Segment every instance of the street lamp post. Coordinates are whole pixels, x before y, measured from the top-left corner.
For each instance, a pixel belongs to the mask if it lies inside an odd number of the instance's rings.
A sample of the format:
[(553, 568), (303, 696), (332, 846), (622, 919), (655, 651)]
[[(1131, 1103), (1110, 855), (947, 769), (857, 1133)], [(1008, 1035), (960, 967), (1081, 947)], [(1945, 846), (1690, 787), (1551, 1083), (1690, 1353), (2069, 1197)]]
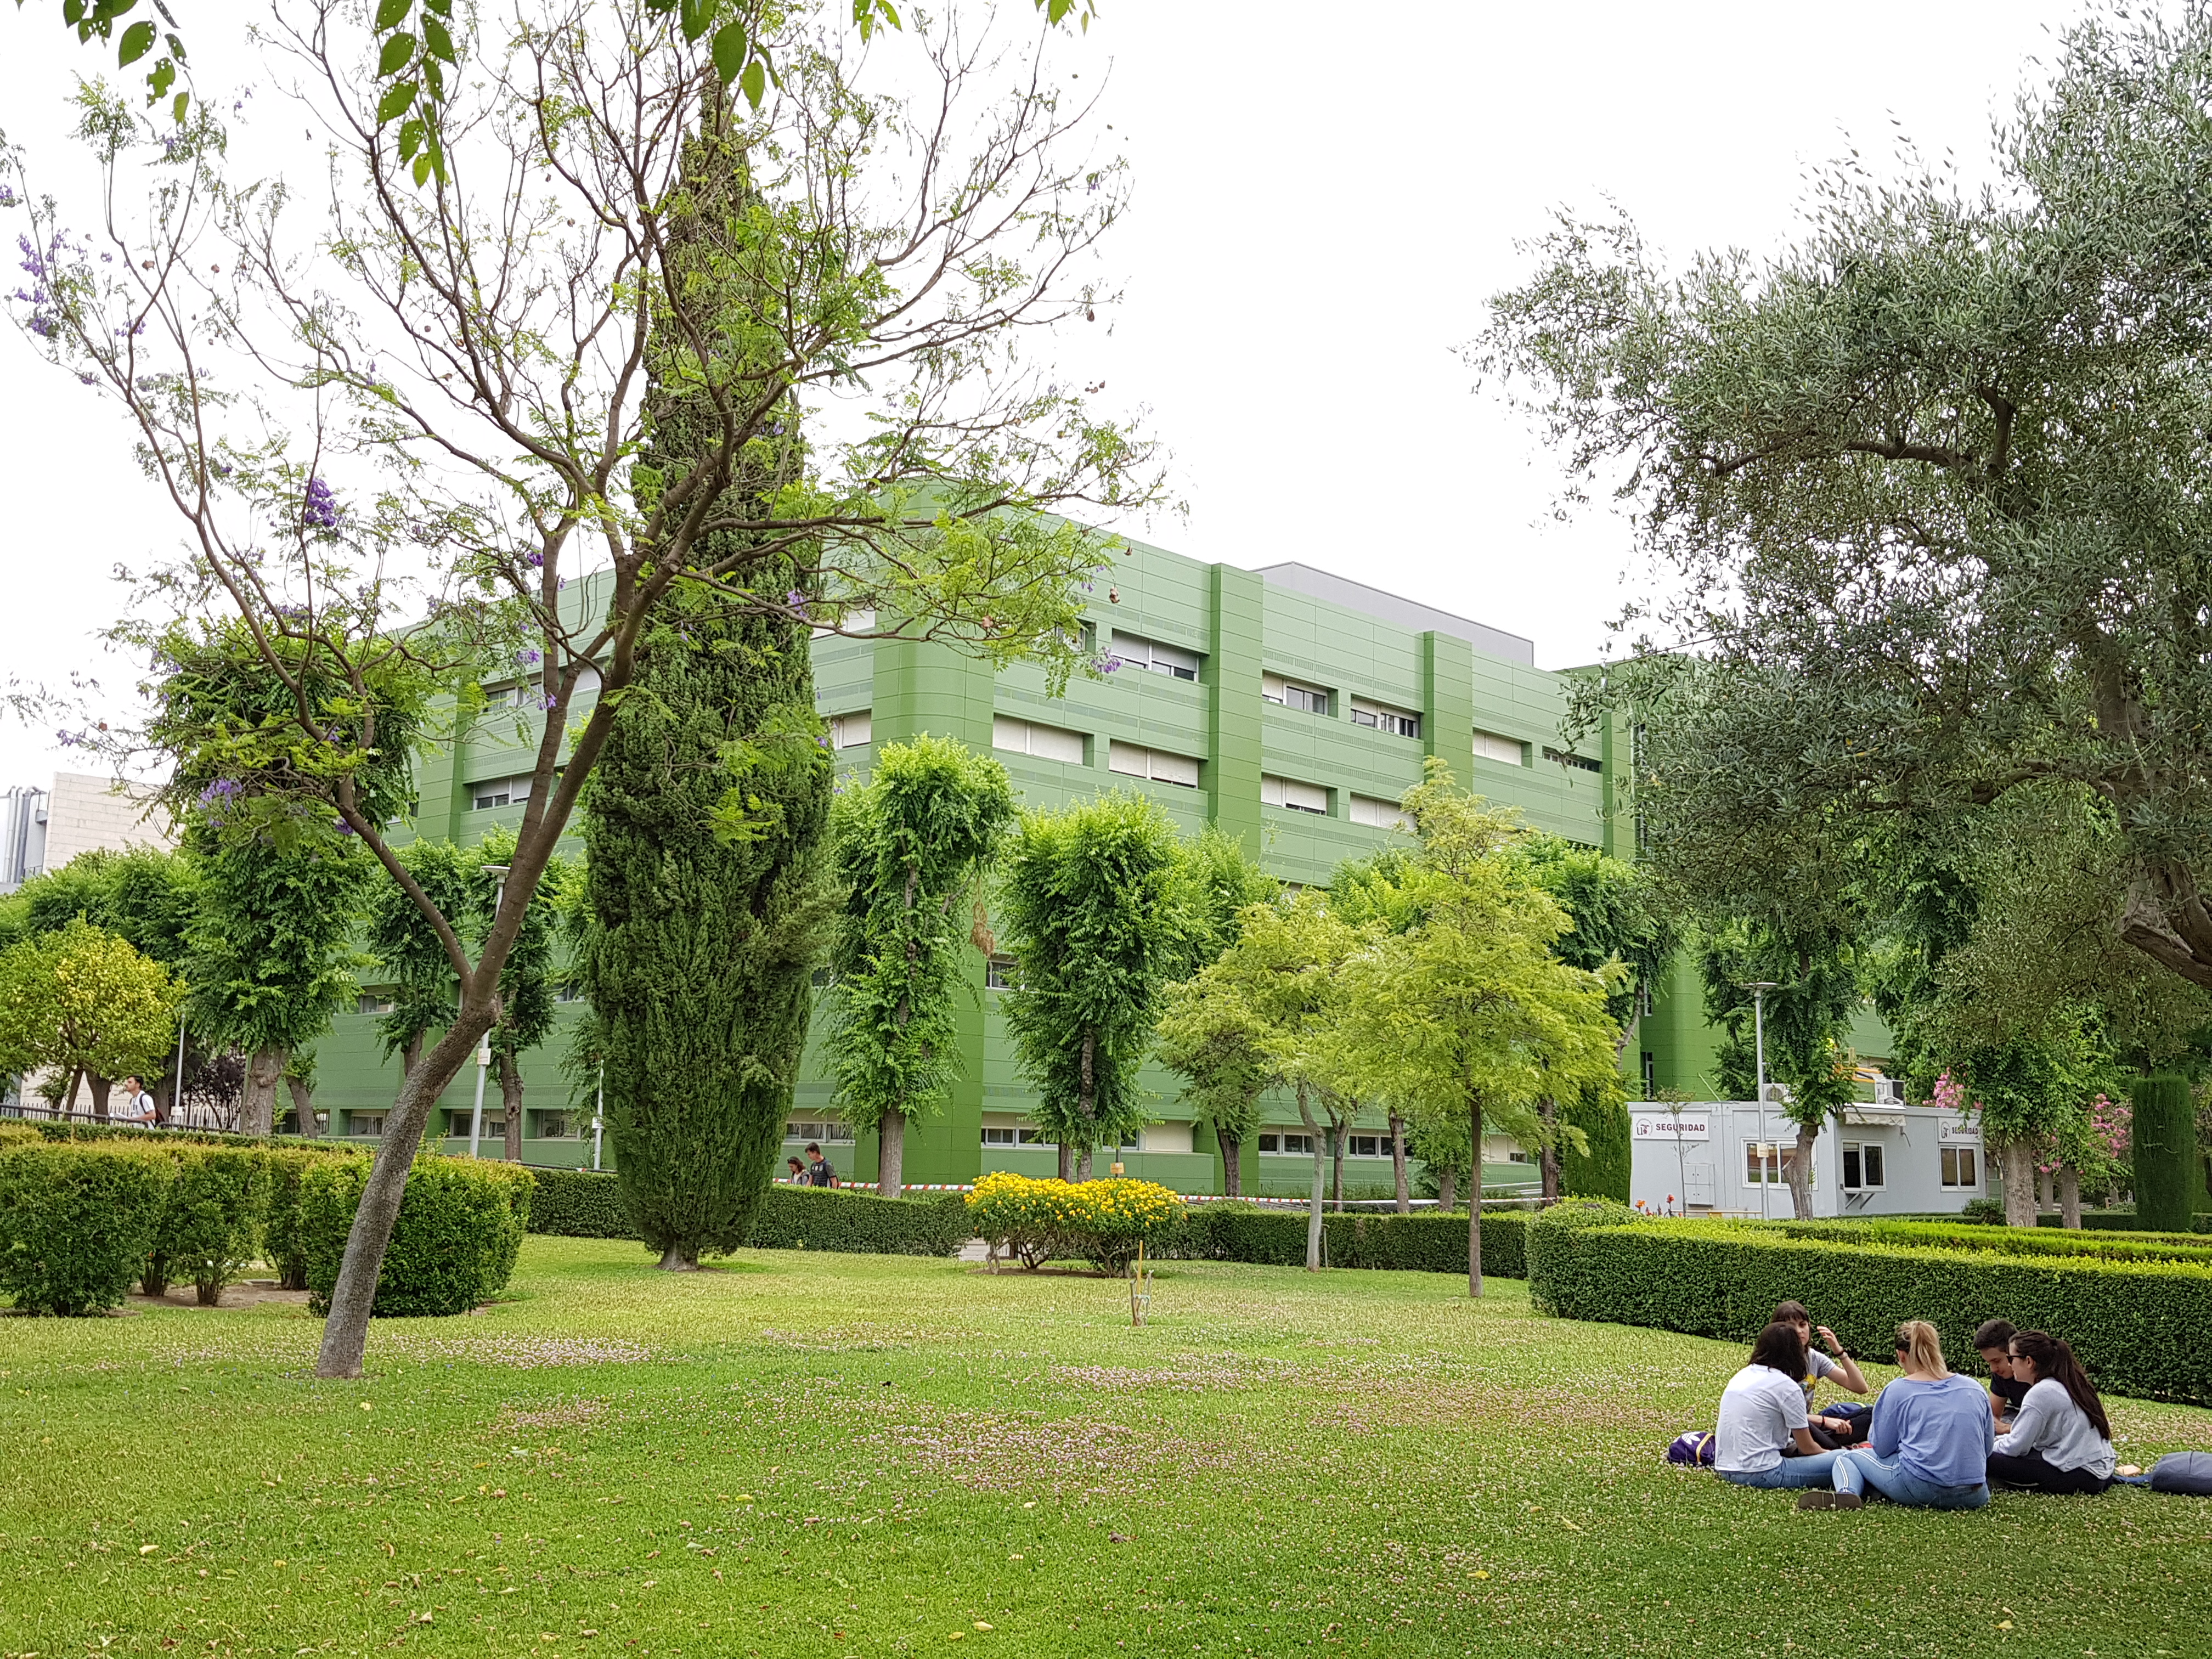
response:
[(1765, 992), (1779, 988), (1776, 981), (1747, 982), (1743, 988), (1752, 990), (1754, 996), (1755, 1064), (1755, 1086), (1759, 1143), (1760, 1187), (1762, 1200), (1762, 1218), (1770, 1217), (1768, 1148), (1763, 1030), (1763, 1001)]
[[(485, 1084), (490, 1061), (490, 1037), (488, 1031), (477, 1050), (476, 1060), (478, 1070), (471, 1121), (470, 1156), (472, 1159), (479, 1158)], [(488, 865), (482, 866), (483, 872), (495, 877), (495, 891), (494, 914), (495, 924), (503, 900), (504, 881), (512, 866), (505, 865)]]

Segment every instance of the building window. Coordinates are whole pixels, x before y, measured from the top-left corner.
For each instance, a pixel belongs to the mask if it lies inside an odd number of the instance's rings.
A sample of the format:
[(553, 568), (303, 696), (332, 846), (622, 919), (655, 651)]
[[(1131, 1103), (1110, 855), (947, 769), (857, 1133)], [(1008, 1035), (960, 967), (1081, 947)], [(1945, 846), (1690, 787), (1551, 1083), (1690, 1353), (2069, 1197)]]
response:
[(1877, 1190), (1886, 1186), (1883, 1146), (1879, 1143), (1845, 1143), (1842, 1144), (1842, 1185), (1845, 1191)]
[(1347, 807), (1348, 816), (1352, 822), (1380, 828), (1411, 830), (1414, 828), (1412, 819), (1394, 803), (1355, 793), (1350, 796)]
[(833, 749), (839, 750), (868, 744), (872, 740), (871, 710), (865, 710), (830, 716), (827, 722), (830, 739)]
[(1978, 1149), (1972, 1146), (1946, 1146), (1940, 1149), (1942, 1187), (1948, 1189), (1971, 1189), (1978, 1186)]
[(1784, 1148), (1777, 1142), (1747, 1142), (1745, 1146), (1746, 1170), (1745, 1180), (1748, 1185), (1780, 1184), (1784, 1181)]
[(984, 1126), (981, 1129), (981, 1144), (986, 1146), (996, 1146), (1012, 1147), (1018, 1145), (1018, 1129), (1012, 1127)]
[(522, 688), (515, 684), (483, 689), (484, 712), (515, 707), (519, 702)]
[(1524, 767), (1527, 763), (1527, 746), (1518, 740), (1497, 733), (1477, 730), (1473, 734), (1473, 746), (1474, 756), (1510, 765)]
[(1047, 1132), (1040, 1128), (1024, 1126), (1018, 1130), (1018, 1144), (1021, 1146), (1057, 1146)]
[(386, 1114), (354, 1112), (348, 1115), (348, 1129), (349, 1133), (358, 1136), (381, 1136), (386, 1124)]
[(1127, 665), (1145, 669), (1187, 681), (1197, 680), (1201, 658), (1190, 651), (1116, 631), (1111, 634), (1110, 657)]
[(1262, 696), (1264, 701), (1297, 710), (1327, 716), (1331, 709), (1330, 693), (1326, 690), (1289, 680), (1279, 675), (1262, 673)]
[(1084, 765), (1085, 758), (1085, 738), (1080, 732), (999, 714), (994, 720), (993, 743), (994, 749), (1071, 764)]
[(1269, 1132), (1258, 1135), (1258, 1152), (1269, 1154), (1312, 1156), (1315, 1139), (1311, 1134)]
[(1388, 1136), (1355, 1133), (1348, 1137), (1348, 1153), (1353, 1157), (1387, 1158), (1392, 1156), (1392, 1143)]
[(362, 994), (357, 1000), (357, 1013), (367, 1016), (383, 1016), (393, 1013), (395, 1006), (392, 995), (389, 991), (378, 991)]
[(1016, 960), (1010, 956), (993, 955), (988, 958), (986, 970), (986, 985), (988, 989), (1003, 991), (1018, 988)]
[(1642, 1051), (1640, 1054), (1640, 1067), (1644, 1100), (1656, 1098), (1656, 1054), (1651, 1051)]
[(1603, 769), (1601, 762), (1547, 746), (1543, 751), (1546, 761), (1594, 774), (1601, 774)]
[(1261, 799), (1264, 805), (1319, 815), (1328, 815), (1329, 809), (1328, 793), (1326, 787), (1264, 775), (1261, 781)]
[(538, 1115), (537, 1139), (572, 1139), (573, 1130), (570, 1117), (565, 1113), (547, 1111)]
[(1109, 744), (1109, 769), (1115, 773), (1194, 788), (1198, 786), (1200, 763), (1196, 759), (1115, 740)]
[(1532, 1157), (1526, 1150), (1516, 1147), (1509, 1151), (1506, 1155), (1506, 1161), (1514, 1164), (1528, 1164), (1533, 1162)]
[(531, 798), (533, 778), (526, 775), (474, 783), (470, 787), (474, 810), (481, 810), (526, 804)]
[(1418, 738), (1419, 735), (1419, 715), (1355, 697), (1351, 704), (1351, 719), (1352, 723), (1402, 737)]
[(817, 1142), (826, 1144), (836, 1142), (851, 1143), (854, 1138), (850, 1125), (835, 1121), (794, 1121), (786, 1122), (785, 1141), (799, 1143)]

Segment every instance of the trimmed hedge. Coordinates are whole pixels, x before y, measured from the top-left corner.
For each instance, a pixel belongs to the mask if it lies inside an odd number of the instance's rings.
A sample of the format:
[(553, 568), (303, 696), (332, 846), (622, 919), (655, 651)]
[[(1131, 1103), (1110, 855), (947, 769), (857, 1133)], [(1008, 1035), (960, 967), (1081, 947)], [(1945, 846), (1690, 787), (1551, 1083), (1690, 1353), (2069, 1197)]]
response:
[(1980, 1226), (1974, 1224), (1873, 1218), (1865, 1219), (1829, 1218), (1799, 1221), (1718, 1223), (1796, 1237), (1957, 1249), (2013, 1255), (2197, 1262), (2212, 1268), (2212, 1239), (2192, 1234), (2122, 1234)]
[(612, 1173), (568, 1169), (532, 1169), (538, 1183), (532, 1204), (530, 1231), (543, 1234), (574, 1237), (637, 1239), (637, 1231), (621, 1200), (618, 1183)]
[(280, 1287), (289, 1290), (307, 1289), (306, 1239), (301, 1217), (301, 1187), (307, 1172), (331, 1154), (320, 1149), (295, 1147), (276, 1149), (265, 1154), (270, 1176), (264, 1228), (263, 1258), (277, 1273)]
[[(2133, 1233), (2152, 1233), (2169, 1238), (2212, 1235), (2212, 1212), (2198, 1211), (2192, 1213), (2188, 1234), (2160, 1231), (2138, 1212), (2129, 1211), (2083, 1211), (2081, 1218), (2083, 1231), (2117, 1231)], [(2044, 1228), (2063, 1229), (2063, 1216), (2046, 1213), (2039, 1215), (2038, 1225)]]
[(2204, 1178), (2197, 1146), (2194, 1104), (2187, 1079), (2178, 1076), (2164, 1075), (2139, 1079), (2133, 1091), (2130, 1164), (2137, 1208), (2147, 1227), (2184, 1231), (2191, 1226), (2193, 1213), (2205, 1207)]
[(1707, 1221), (1640, 1218), (1616, 1206), (1576, 1203), (1548, 1211), (1529, 1228), (1531, 1297), (1539, 1310), (1559, 1316), (1664, 1329), (1725, 1340), (1751, 1340), (1780, 1300), (1802, 1300), (1855, 1352), (1886, 1353), (1898, 1322), (1913, 1317), (1935, 1322), (1954, 1364), (1972, 1365), (1971, 1334), (1983, 1320), (1996, 1317), (2066, 1337), (2103, 1391), (2212, 1405), (2212, 1376), (2201, 1364), (2203, 1333), (2212, 1327), (2212, 1270), (2190, 1263), (2034, 1257), (1877, 1243), (1854, 1244)]
[(1577, 1152), (1571, 1142), (1563, 1143), (1559, 1152), (1561, 1188), (1569, 1195), (1608, 1199), (1625, 1204), (1630, 1202), (1632, 1182), (1632, 1125), (1626, 1103), (1609, 1098), (1576, 1101), (1560, 1109), (1562, 1122), (1583, 1129), (1588, 1142), (1588, 1154)]
[(201, 1305), (216, 1305), (222, 1288), (242, 1267), (258, 1258), (268, 1211), (270, 1184), (270, 1154), (255, 1147), (188, 1145), (159, 1147), (178, 1167), (141, 1279), (146, 1295), (159, 1297), (173, 1279), (193, 1282)]
[[(372, 1314), (386, 1317), (449, 1316), (466, 1313), (507, 1287), (528, 1221), (534, 1181), (531, 1171), (517, 1164), (425, 1155), (415, 1160), (380, 1272)], [(299, 1188), (299, 1220), (312, 1311), (327, 1316), (348, 1237), (372, 1162), (366, 1154), (319, 1161), (305, 1172)]]
[(177, 1160), (163, 1147), (105, 1143), (19, 1145), (0, 1152), (0, 1287), (26, 1312), (77, 1316), (100, 1313), (122, 1304), (155, 1242), (178, 1170)]
[(868, 1191), (772, 1185), (763, 1194), (747, 1247), (945, 1257), (956, 1255), (973, 1233), (964, 1200), (957, 1194), (939, 1199), (887, 1199)]
[[(1468, 1273), (1468, 1221), (1464, 1214), (1324, 1214), (1324, 1262), (1333, 1267), (1435, 1272), (1464, 1275)], [(1176, 1253), (1188, 1258), (1297, 1267), (1304, 1264), (1307, 1218), (1303, 1211), (1262, 1208), (1231, 1202), (1191, 1206)], [(1525, 1278), (1528, 1216), (1518, 1212), (1486, 1212), (1481, 1225), (1485, 1276)]]

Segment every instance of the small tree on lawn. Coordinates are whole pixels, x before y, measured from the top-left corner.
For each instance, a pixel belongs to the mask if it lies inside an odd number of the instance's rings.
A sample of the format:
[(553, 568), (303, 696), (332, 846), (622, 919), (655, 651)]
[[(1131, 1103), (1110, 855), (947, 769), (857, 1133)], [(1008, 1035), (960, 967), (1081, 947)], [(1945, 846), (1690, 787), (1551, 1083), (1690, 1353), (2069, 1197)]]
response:
[(828, 1054), (845, 1117), (860, 1129), (879, 1132), (878, 1191), (888, 1198), (901, 1192), (905, 1129), (939, 1113), (959, 1068), (957, 1019), (968, 950), (990, 950), (980, 886), (1017, 819), (1012, 792), (1003, 766), (950, 739), (925, 736), (882, 748), (868, 781), (838, 798), (831, 816), (836, 867), (846, 895), (833, 948)]
[(79, 1078), (94, 1079), (100, 1114), (105, 1117), (107, 1086), (113, 1079), (134, 1073), (150, 1075), (158, 1070), (174, 1037), (176, 1012), (185, 988), (168, 972), (119, 938), (80, 919), (21, 942), (0, 955), (0, 1071), (19, 1073), (50, 1068), (68, 1078), (67, 1099), (73, 1097)]
[(1026, 811), (1008, 854), (1000, 901), (1008, 946), (1019, 960), (1018, 984), (1005, 996), (1006, 1019), (1020, 1070), (1039, 1093), (1036, 1117), (1058, 1145), (1060, 1177), (1088, 1180), (1093, 1148), (1124, 1143), (1146, 1121), (1135, 1076), (1152, 1039), (1161, 991), (1188, 956), (1187, 922), (1182, 910), (1177, 839), (1164, 810), (1146, 796), (1116, 790), (1062, 809)]
[[(376, 1029), (386, 1054), (400, 1058), (403, 1083), (414, 1071), (429, 1033), (450, 1024), (456, 1014), (459, 980), (445, 944), (410, 894), (395, 884), (380, 884), (370, 891), (365, 940), (380, 980), (390, 988), (392, 1008), (377, 1019)], [(480, 861), (450, 842), (424, 840), (398, 848), (395, 857), (418, 888), (447, 918), (469, 918), (483, 910)]]
[(1213, 1128), (1223, 1157), (1224, 1191), (1231, 1197), (1241, 1196), (1241, 1149), (1259, 1122), (1261, 1097), (1275, 1077), (1267, 1044), (1267, 1027), (1237, 985), (1211, 970), (1212, 963), (1193, 977), (1166, 987), (1157, 1034), (1160, 1062), (1185, 1079), (1185, 1102)]

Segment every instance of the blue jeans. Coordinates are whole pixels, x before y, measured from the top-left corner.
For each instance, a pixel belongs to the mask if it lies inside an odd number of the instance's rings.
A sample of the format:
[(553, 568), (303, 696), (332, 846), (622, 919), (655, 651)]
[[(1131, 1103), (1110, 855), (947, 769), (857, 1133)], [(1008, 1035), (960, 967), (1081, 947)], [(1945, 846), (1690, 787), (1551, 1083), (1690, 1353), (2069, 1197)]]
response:
[(1885, 1460), (1867, 1450), (1846, 1450), (1838, 1454), (1833, 1475), (1835, 1491), (1863, 1495), (1869, 1489), (1893, 1502), (1907, 1506), (1971, 1510), (1985, 1506), (1990, 1499), (1986, 1483), (1961, 1486), (1944, 1486), (1928, 1481), (1903, 1470), (1898, 1460)]
[(1776, 1468), (1755, 1473), (1721, 1472), (1723, 1479), (1739, 1485), (1764, 1489), (1791, 1489), (1829, 1486), (1832, 1471), (1838, 1458), (1846, 1455), (1831, 1450), (1814, 1454), (1784, 1457)]

